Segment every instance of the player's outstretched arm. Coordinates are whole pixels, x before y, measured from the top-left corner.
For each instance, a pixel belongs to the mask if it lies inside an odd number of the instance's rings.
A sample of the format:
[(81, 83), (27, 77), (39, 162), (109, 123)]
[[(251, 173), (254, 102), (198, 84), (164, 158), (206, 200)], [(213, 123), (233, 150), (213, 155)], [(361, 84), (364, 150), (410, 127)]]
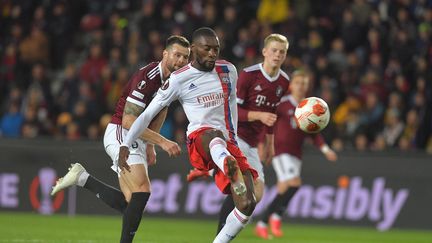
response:
[[(144, 108), (142, 107), (127, 101), (125, 105), (124, 110), (122, 121), (122, 127), (129, 130), (139, 115), (143, 112)], [(164, 139), (162, 135), (158, 134), (155, 129), (151, 129), (157, 126), (155, 125), (159, 125), (160, 124), (155, 124), (153, 123), (163, 122), (163, 120), (161, 121), (155, 121), (159, 119), (159, 114), (155, 119), (150, 125), (148, 129), (147, 127), (140, 135), (139, 138), (146, 141), (150, 143), (159, 145)], [(152, 124), (154, 124), (154, 125), (152, 128)]]
[[(149, 127), (151, 130), (156, 132), (160, 135), (160, 130), (166, 118), (168, 107), (165, 107), (153, 120), (150, 124)], [(154, 148), (154, 144), (148, 143), (146, 147), (146, 153), (147, 161), (149, 165), (153, 165), (156, 164), (156, 152)], [(145, 133), (144, 131), (143, 136)]]
[[(156, 102), (151, 102), (145, 111), (139, 115), (137, 119), (133, 123), (123, 143), (120, 148), (119, 157), (119, 165), (121, 169), (125, 169), (129, 171), (130, 169), (126, 161), (129, 154), (129, 148), (132, 144), (144, 131), (148, 127), (150, 123), (157, 114), (164, 108)], [(177, 143), (176, 143), (164, 138), (164, 141), (158, 141), (158, 144), (171, 156), (180, 154), (180, 148)]]
[[(155, 144), (161, 147), (171, 155), (176, 155), (174, 150), (171, 154), (170, 152), (172, 149), (177, 147), (175, 143), (167, 139), (158, 133), (166, 117), (167, 107), (166, 107), (161, 110), (149, 125), (149, 127), (144, 129), (144, 130), (139, 136), (139, 138), (148, 142), (152, 144)], [(144, 108), (141, 107), (130, 102), (126, 102), (122, 122), (122, 126), (127, 129), (130, 129), (132, 125), (140, 114), (143, 112)]]
[(325, 155), (326, 159), (332, 162), (336, 162), (338, 159), (337, 153), (333, 150), (326, 144), (322, 146), (321, 145), (320, 151), (321, 149), (321, 152)]
[(327, 159), (328, 160), (333, 162), (337, 161), (338, 157), (336, 153), (328, 146), (323, 137), (320, 133), (315, 134), (311, 135), (314, 141), (314, 143), (320, 150), (325, 156)]

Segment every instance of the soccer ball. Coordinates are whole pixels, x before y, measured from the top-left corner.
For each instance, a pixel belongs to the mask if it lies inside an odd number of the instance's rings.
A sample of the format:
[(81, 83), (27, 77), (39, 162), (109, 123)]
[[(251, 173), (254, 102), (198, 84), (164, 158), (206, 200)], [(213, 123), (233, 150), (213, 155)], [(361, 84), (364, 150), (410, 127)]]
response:
[(295, 110), (294, 116), (298, 127), (303, 131), (307, 133), (317, 133), (321, 131), (328, 125), (330, 118), (330, 114), (328, 106), (326, 102), (320, 98), (316, 97), (309, 97), (302, 100), (297, 106)]

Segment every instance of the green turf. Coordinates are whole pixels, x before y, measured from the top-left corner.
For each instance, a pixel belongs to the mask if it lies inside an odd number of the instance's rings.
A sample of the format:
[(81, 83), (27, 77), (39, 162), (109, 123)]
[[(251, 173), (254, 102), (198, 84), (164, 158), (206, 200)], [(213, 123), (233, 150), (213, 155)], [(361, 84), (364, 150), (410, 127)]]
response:
[[(7, 213), (1, 212), (0, 217), (0, 242), (59, 243), (73, 242), (82, 243), (101, 243), (118, 242), (121, 223), (121, 217), (89, 216), (82, 216), (70, 217), (62, 215), (46, 216), (35, 214)], [(284, 226), (285, 238), (271, 240), (270, 243), (301, 242), (352, 243), (387, 242), (391, 243), (400, 242), (432, 242), (432, 231), (421, 231), (393, 230), (386, 232), (378, 232), (373, 229), (346, 227), (322, 226), (296, 225), (289, 224)], [(144, 218), (134, 242), (161, 243), (179, 243), (212, 242), (216, 225), (216, 221), (210, 221)], [(249, 226), (232, 242), (243, 242), (247, 243), (266, 242), (253, 236), (253, 227)]]

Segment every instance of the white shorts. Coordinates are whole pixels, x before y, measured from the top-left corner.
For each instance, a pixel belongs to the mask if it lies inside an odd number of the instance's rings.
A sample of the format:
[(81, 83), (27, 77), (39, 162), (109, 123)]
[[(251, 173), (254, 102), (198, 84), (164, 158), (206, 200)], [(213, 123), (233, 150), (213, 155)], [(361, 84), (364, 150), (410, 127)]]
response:
[[(109, 123), (105, 131), (104, 138), (104, 147), (107, 154), (112, 158), (113, 164), (111, 167), (118, 174), (120, 171), (118, 164), (119, 150), (121, 144), (123, 140), (126, 136), (128, 130), (122, 128), (122, 126), (117, 124)], [(142, 139), (137, 139), (130, 148), (130, 153), (127, 162), (129, 165), (136, 164), (143, 164), (147, 170), (148, 164), (147, 166), (146, 151), (146, 143), (141, 140)]]
[(300, 177), (301, 169), (301, 165), (302, 163), (300, 159), (296, 157), (286, 153), (273, 157), (272, 164), (277, 176), (278, 182), (286, 181), (292, 179), (296, 177)]
[(238, 144), (240, 149), (243, 153), (247, 159), (248, 162), (251, 166), (253, 168), (258, 172), (258, 179), (262, 180), (262, 182), (265, 182), (264, 172), (263, 170), (263, 166), (261, 162), (259, 157), (258, 150), (256, 147), (251, 147), (250, 145), (240, 138), (238, 138)]

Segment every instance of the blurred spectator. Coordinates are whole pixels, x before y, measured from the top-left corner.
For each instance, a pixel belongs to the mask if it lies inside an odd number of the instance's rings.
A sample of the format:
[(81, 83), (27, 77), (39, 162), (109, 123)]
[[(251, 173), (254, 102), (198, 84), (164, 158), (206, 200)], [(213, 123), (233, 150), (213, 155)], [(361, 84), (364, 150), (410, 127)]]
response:
[(19, 106), (20, 105), (15, 102), (13, 102), (9, 104), (9, 106), (7, 112), (1, 117), (0, 122), (0, 135), (6, 137), (19, 137), (21, 134), (21, 127), (23, 123), (24, 119), (23, 113), (22, 115), (19, 110)]
[(70, 17), (66, 13), (66, 3), (62, 1), (56, 1), (52, 9), (51, 16), (50, 20), (48, 24), (50, 43), (51, 62), (54, 69), (62, 68), (64, 64), (64, 55), (67, 51), (69, 47), (72, 43), (67, 41), (71, 36), (71, 21)]
[(125, 87), (129, 79), (129, 75), (128, 71), (125, 67), (121, 67), (117, 72), (116, 74), (116, 78), (107, 94), (107, 98), (106, 102), (108, 106), (108, 110), (110, 111), (114, 111), (115, 105), (118, 100), (120, 97), (124, 87)]
[(21, 58), (21, 60), (27, 64), (33, 64), (37, 62), (41, 62), (45, 64), (49, 64), (49, 44), (48, 39), (46, 35), (43, 31), (40, 26), (33, 26), (29, 35), (21, 42), (19, 47)]
[(386, 144), (386, 146), (391, 147), (397, 146), (398, 141), (404, 129), (404, 125), (402, 121), (400, 119), (400, 113), (401, 112), (396, 109), (391, 109), (386, 112), (384, 122), (384, 128), (382, 134), (382, 136)]
[(56, 103), (60, 111), (72, 111), (72, 107), (78, 97), (79, 93), (79, 83), (78, 74), (75, 65), (71, 64), (68, 64), (65, 69), (64, 73), (64, 77), (62, 81), (61, 87), (56, 96)]
[(331, 66), (333, 70), (335, 70), (339, 75), (347, 66), (347, 58), (344, 52), (344, 43), (342, 39), (337, 38), (333, 40), (332, 45), (331, 51), (328, 54), (328, 59)]
[(349, 9), (346, 9), (343, 13), (343, 17), (340, 35), (347, 51), (353, 51), (363, 40), (363, 36), (365, 36), (360, 25), (358, 24), (354, 18), (353, 12)]
[(95, 43), (90, 46), (89, 55), (89, 56), (82, 66), (81, 68), (80, 75), (80, 79), (91, 84), (93, 84), (97, 82), (100, 78), (101, 73), (102, 69), (106, 64), (107, 66), (107, 61), (103, 55), (101, 45), (97, 43)]
[(73, 128), (68, 128), (68, 130), (71, 129), (74, 131), (70, 134), (75, 134), (79, 136), (80, 137), (86, 137), (87, 133), (87, 130), (91, 123), (91, 118), (90, 120), (86, 102), (82, 100), (79, 101), (74, 104), (74, 109), (72, 115), (72, 122), (67, 125), (69, 126), (72, 124)]
[(46, 134), (45, 135), (49, 134), (48, 131), (44, 131), (44, 129), (43, 125), (39, 122), (37, 115), (38, 110), (34, 107), (29, 107), (26, 111), (24, 117), (25, 118), (22, 127), (22, 137), (27, 138), (33, 138), (37, 137), (42, 134)]
[[(16, 81), (15, 69), (17, 65), (17, 59), (16, 48), (14, 44), (10, 44), (6, 46), (6, 48), (5, 53), (1, 60), (0, 65), (0, 96), (3, 97), (8, 93), (11, 84), (15, 81)], [(1, 97), (0, 102), (2, 99)]]
[(407, 114), (406, 119), (406, 124), (401, 136), (399, 143), (399, 147), (404, 150), (417, 147), (416, 146), (416, 136), (418, 131), (419, 125), (418, 115), (416, 110), (415, 109), (411, 109)]
[(365, 103), (359, 118), (360, 125), (365, 132), (368, 138), (373, 138), (378, 132), (382, 126), (382, 120), (384, 113), (384, 106), (380, 100), (379, 101), (378, 95), (373, 92), (366, 93)]
[(356, 150), (361, 151), (365, 151), (369, 150), (369, 143), (368, 139), (366, 135), (362, 133), (360, 133), (356, 135), (354, 141), (354, 146)]
[(287, 19), (288, 15), (288, 0), (280, 0), (276, 1), (270, 0), (261, 0), (257, 12), (257, 16), (258, 20), (265, 23), (268, 22), (273, 24), (282, 22), (283, 21)]

